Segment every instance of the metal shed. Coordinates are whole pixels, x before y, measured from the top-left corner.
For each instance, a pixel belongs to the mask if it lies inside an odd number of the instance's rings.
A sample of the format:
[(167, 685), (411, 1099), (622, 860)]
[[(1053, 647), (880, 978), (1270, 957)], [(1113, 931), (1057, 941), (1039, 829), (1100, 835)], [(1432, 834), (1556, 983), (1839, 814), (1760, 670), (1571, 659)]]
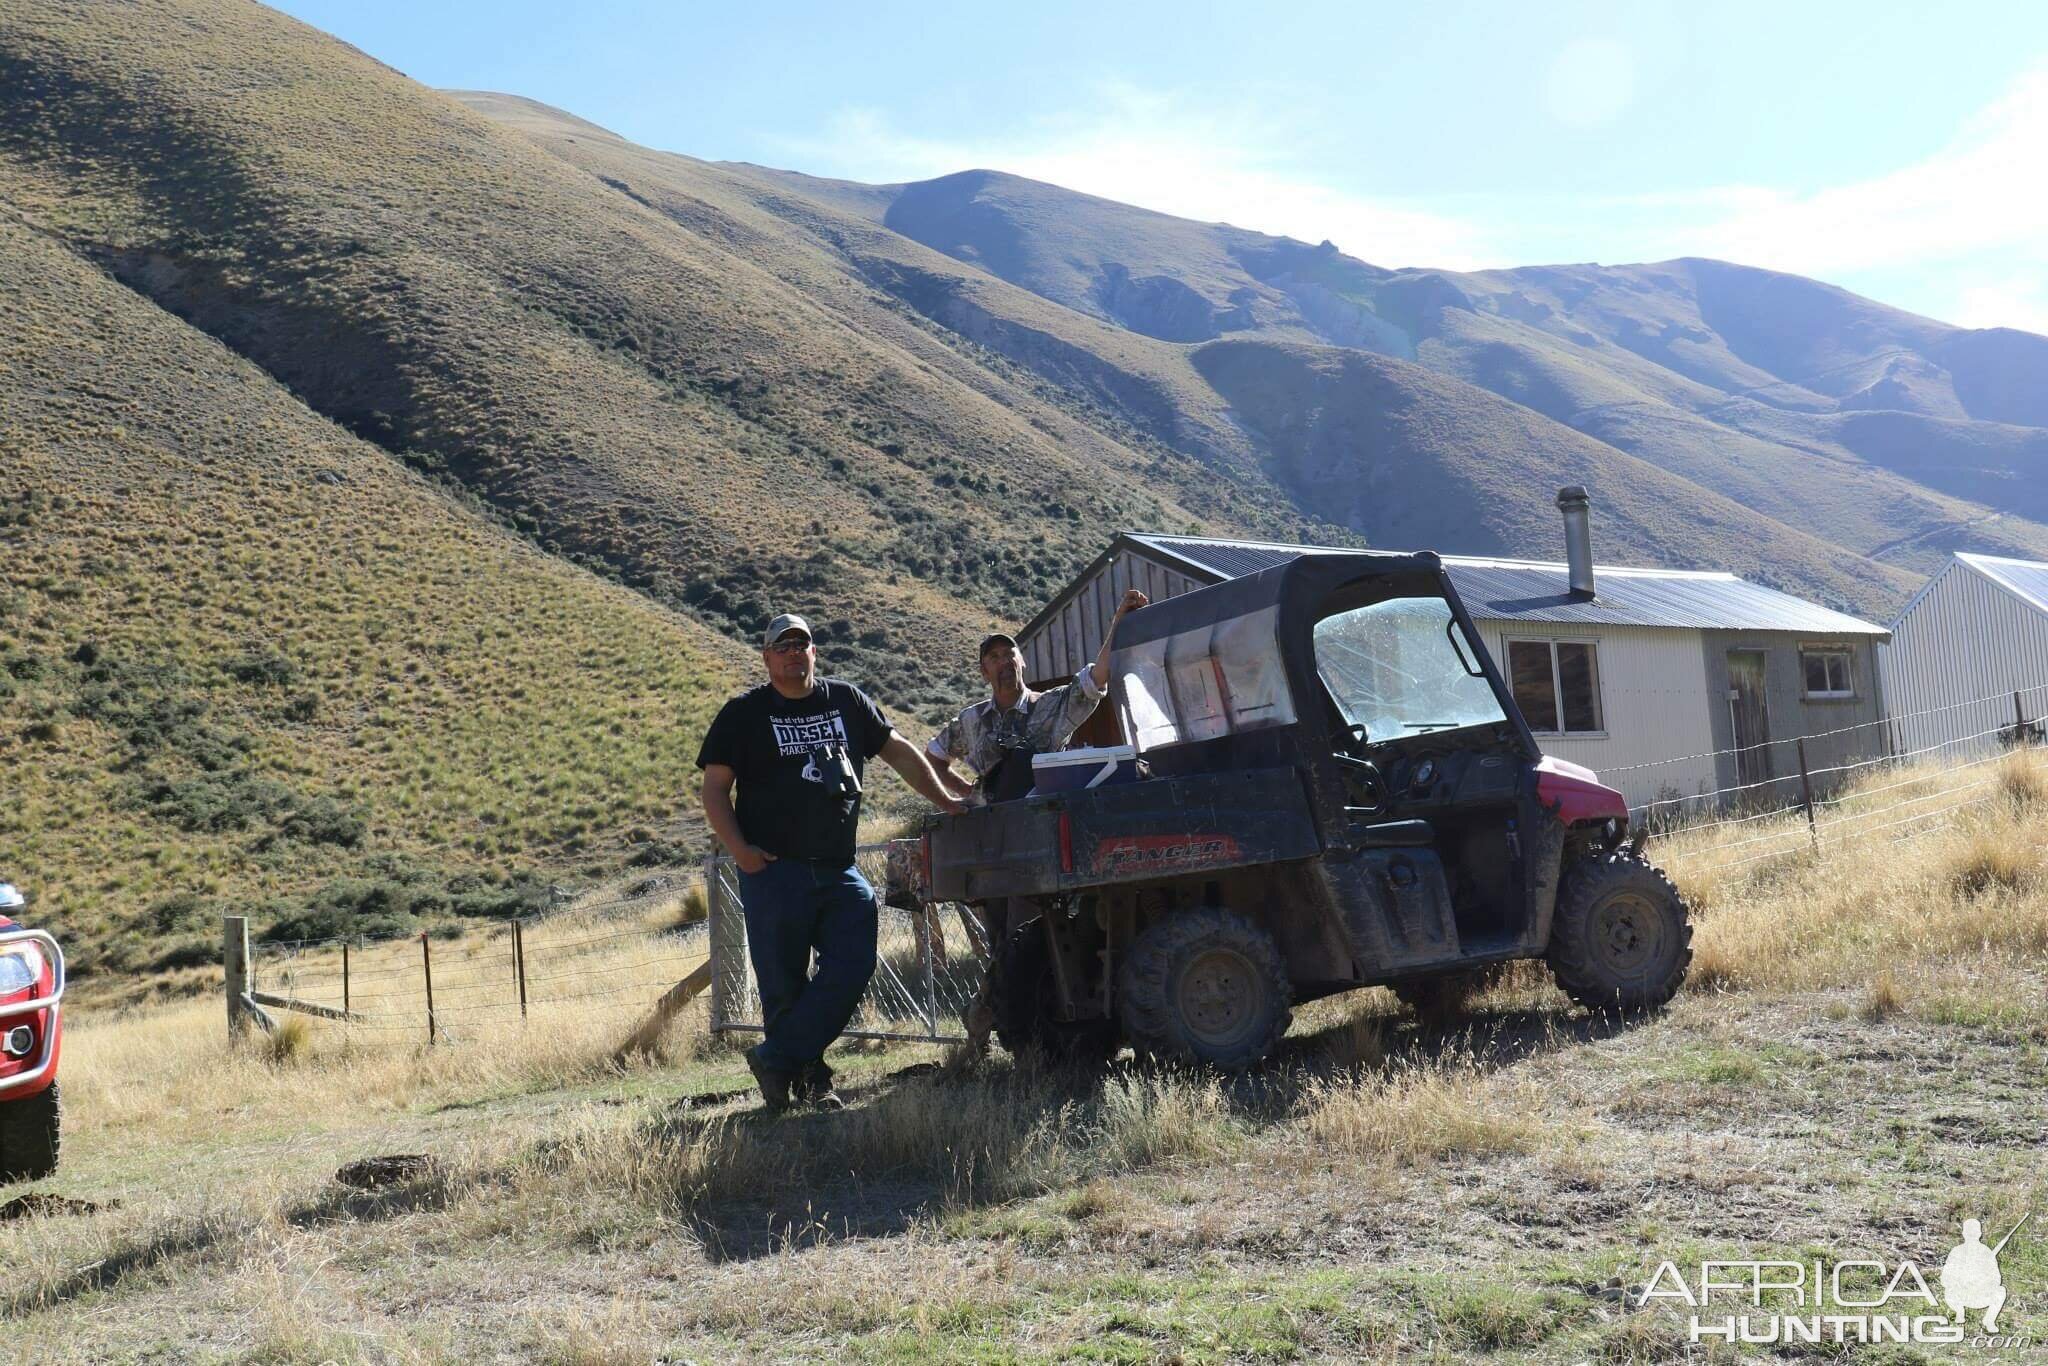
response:
[(1967, 758), (1994, 751), (2019, 728), (2035, 729), (2048, 709), (2048, 563), (1959, 552), (1914, 595), (1893, 624), (1891, 641), (1879, 651), (1880, 668), (1894, 717), (1899, 750)]
[[(1524, 706), (1544, 750), (1601, 771), (1636, 804), (1755, 783), (1795, 785), (1798, 772), (1790, 741), (1808, 735), (1816, 769), (1887, 752), (1873, 648), (1886, 629), (1721, 571), (1692, 571), (1445, 555), (1442, 564)], [(1135, 585), (1157, 600), (1262, 570), (1321, 546), (1124, 532), (1018, 634), (1031, 677), (1040, 686), (1070, 676), (1089, 662), (1118, 594)], [(1829, 687), (1809, 687), (1805, 675), (1817, 658)], [(1094, 743), (1113, 737), (1083, 732)]]

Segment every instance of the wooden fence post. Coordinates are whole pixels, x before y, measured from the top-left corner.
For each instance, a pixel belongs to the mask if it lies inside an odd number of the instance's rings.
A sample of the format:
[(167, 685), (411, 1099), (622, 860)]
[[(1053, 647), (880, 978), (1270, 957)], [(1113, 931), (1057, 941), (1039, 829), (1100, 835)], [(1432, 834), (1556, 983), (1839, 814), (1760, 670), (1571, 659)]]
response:
[(341, 966), (344, 1016), (351, 1012), (350, 984), (350, 951), (348, 942), (344, 939), (341, 950)]
[(739, 907), (731, 904), (725, 893), (721, 870), (722, 859), (715, 854), (705, 859), (704, 870), (708, 919), (707, 935), (711, 973), (709, 1012), (709, 1026), (714, 1035), (739, 1020), (746, 978), (744, 921)]
[(523, 928), (521, 922), (515, 919), (513, 923), (515, 968), (518, 996), (522, 1020), (527, 1019), (528, 999), (523, 940)]
[(429, 937), (427, 932), (422, 931), (420, 937), (421, 942), (427, 1018), (428, 1041), (431, 1047), (435, 1042), (436, 1033), (431, 972)]
[(1818, 845), (1817, 824), (1810, 776), (1804, 740), (1803, 736), (1797, 738), (1796, 746), (1802, 789), (1802, 801), (1805, 815), (1808, 822), (1810, 835), (1815, 845)]
[(2029, 743), (2029, 738), (2021, 691), (2015, 690), (2013, 697), (2015, 708), (2016, 725), (2015, 730), (2015, 746), (2023, 746)]
[(231, 1043), (247, 1031), (250, 1022), (245, 1011), (245, 1003), (250, 986), (248, 925), (246, 916), (223, 916), (223, 954), (228, 1032)]

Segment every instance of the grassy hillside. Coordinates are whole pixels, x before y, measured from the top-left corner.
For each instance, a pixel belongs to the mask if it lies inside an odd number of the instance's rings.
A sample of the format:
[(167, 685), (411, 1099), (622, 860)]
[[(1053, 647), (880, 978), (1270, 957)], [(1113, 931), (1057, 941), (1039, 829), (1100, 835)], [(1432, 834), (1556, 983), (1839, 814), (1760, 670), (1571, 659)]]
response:
[(1623, 562), (1706, 567), (1742, 566), (1746, 575), (1842, 606), (1877, 603), (1914, 585), (1911, 577), (1872, 560), (1833, 553), (1823, 540), (1754, 514), (1726, 495), (1692, 483), (1482, 390), (1403, 362), (1355, 350), (1222, 340), (1196, 350), (1193, 364), (1266, 439), (1298, 487), (1326, 489), (1326, 508), (1383, 545), (1451, 546), (1475, 553), (1521, 553), (1535, 545), (1555, 559), (1555, 504), (1539, 494), (1573, 482), (1599, 490), (1599, 553)]
[(533, 549), (376, 450), (309, 412), (273, 381), (9, 215), (0, 215), (0, 750), (9, 799), (0, 803), (0, 873), (34, 894), (36, 921), (59, 928), (84, 973), (217, 961), (219, 912), (243, 908), (325, 929), (349, 906), (388, 929), (406, 923), (408, 908), (498, 913), (532, 904), (518, 882), (628, 858), (641, 846), (696, 844), (691, 757), (710, 709), (757, 665), (712, 632)]
[[(1204, 468), (1270, 487), (1272, 498), (1382, 544), (1556, 556), (1560, 540), (1549, 494), (1561, 483), (1590, 481), (1599, 492), (1601, 554), (1619, 560), (1722, 567), (1735, 544), (1773, 581), (1856, 610), (1878, 615), (1913, 586), (1912, 575), (1849, 556), (1809, 528), (1843, 523), (1843, 537), (1877, 545), (1891, 536), (1884, 526), (1851, 525), (1842, 505), (1816, 510), (1814, 497), (1775, 496), (1771, 509), (1789, 520), (1757, 515), (1710, 478), (1697, 485), (1569, 429), (1548, 410), (1505, 402), (1477, 386), (1412, 365), (1326, 348), (1328, 361), (1376, 377), (1325, 409), (1319, 387), (1295, 382), (1306, 372), (1273, 328), (1192, 348), (1117, 323), (1057, 290), (1045, 298), (893, 231), (893, 192), (653, 152), (529, 101), (466, 93), (463, 99), (683, 224), (743, 250), (821, 298), (821, 284), (847, 272), (887, 293), (938, 325), (985, 368), (1024, 370), (1106, 421), (1136, 429), (1127, 441), (1154, 442), (1199, 456)], [(1206, 241), (1207, 227), (1094, 201), (1110, 223), (1137, 222), (1140, 245), (1160, 253)], [(1000, 198), (1014, 178), (975, 173), (946, 181), (947, 193)], [(1073, 240), (1054, 234), (1032, 248), (1052, 253)], [(1185, 479), (1185, 468), (1161, 462), (1156, 478)], [(1021, 226), (1004, 240), (1031, 240)], [(1085, 239), (1089, 219), (1071, 216)]]
[(1161, 451), (1135, 449), (1026, 382), (988, 373), (884, 316), (894, 307), (844, 270), (795, 283), (767, 245), (684, 221), (314, 31), (268, 11), (224, 0), (186, 0), (133, 13), (76, 5), (10, 18), (0, 30), (0, 76), (15, 94), (0, 111), (0, 172), (25, 216), (275, 376), (312, 408), (418, 467), (448, 473), (546, 549), (605, 571), (738, 637), (756, 630), (773, 605), (805, 604), (844, 648), (851, 668), (897, 702), (931, 708), (956, 699), (972, 642), (993, 620), (1014, 619), (1122, 524), (1213, 526), (1215, 515), (1287, 532), (1302, 519), (1211, 472), (1161, 478)]

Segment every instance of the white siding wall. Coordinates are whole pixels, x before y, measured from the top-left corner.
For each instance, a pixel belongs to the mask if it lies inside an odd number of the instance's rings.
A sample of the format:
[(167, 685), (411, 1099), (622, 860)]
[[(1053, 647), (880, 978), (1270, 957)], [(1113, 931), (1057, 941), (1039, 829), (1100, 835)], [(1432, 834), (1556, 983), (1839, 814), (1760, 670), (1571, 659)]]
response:
[[(1944, 758), (1986, 753), (1997, 746), (1995, 735), (1971, 741), (1965, 738), (2016, 722), (2012, 691), (2034, 688), (2022, 700), (2029, 720), (2038, 720), (2048, 705), (2048, 637), (2048, 617), (1961, 562), (1953, 560), (1894, 626), (1894, 640), (1877, 648), (1885, 708), (1896, 720), (1900, 751), (1909, 752), (1937, 747)], [(1911, 715), (1942, 707), (1931, 715)], [(1986, 697), (1975, 705), (1954, 706)]]
[(1596, 643), (1604, 734), (1596, 736), (1537, 735), (1544, 752), (1592, 768), (1636, 806), (1660, 797), (1710, 791), (1716, 786), (1714, 760), (1710, 757), (1635, 769), (1630, 766), (1706, 753), (1714, 749), (1710, 707), (1727, 705), (1707, 696), (1702, 638), (1698, 630), (1608, 626), (1574, 628), (1566, 625), (1477, 619), (1476, 623), (1504, 676), (1508, 675), (1508, 639), (1585, 640)]

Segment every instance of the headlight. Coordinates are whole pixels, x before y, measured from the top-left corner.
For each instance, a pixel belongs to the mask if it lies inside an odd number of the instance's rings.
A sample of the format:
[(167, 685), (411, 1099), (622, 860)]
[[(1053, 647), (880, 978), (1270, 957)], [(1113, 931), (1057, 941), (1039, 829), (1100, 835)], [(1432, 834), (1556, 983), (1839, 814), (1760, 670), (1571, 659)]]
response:
[(24, 941), (12, 945), (0, 952), (0, 996), (10, 995), (34, 986), (39, 982), (45, 970), (46, 959), (34, 942)]

